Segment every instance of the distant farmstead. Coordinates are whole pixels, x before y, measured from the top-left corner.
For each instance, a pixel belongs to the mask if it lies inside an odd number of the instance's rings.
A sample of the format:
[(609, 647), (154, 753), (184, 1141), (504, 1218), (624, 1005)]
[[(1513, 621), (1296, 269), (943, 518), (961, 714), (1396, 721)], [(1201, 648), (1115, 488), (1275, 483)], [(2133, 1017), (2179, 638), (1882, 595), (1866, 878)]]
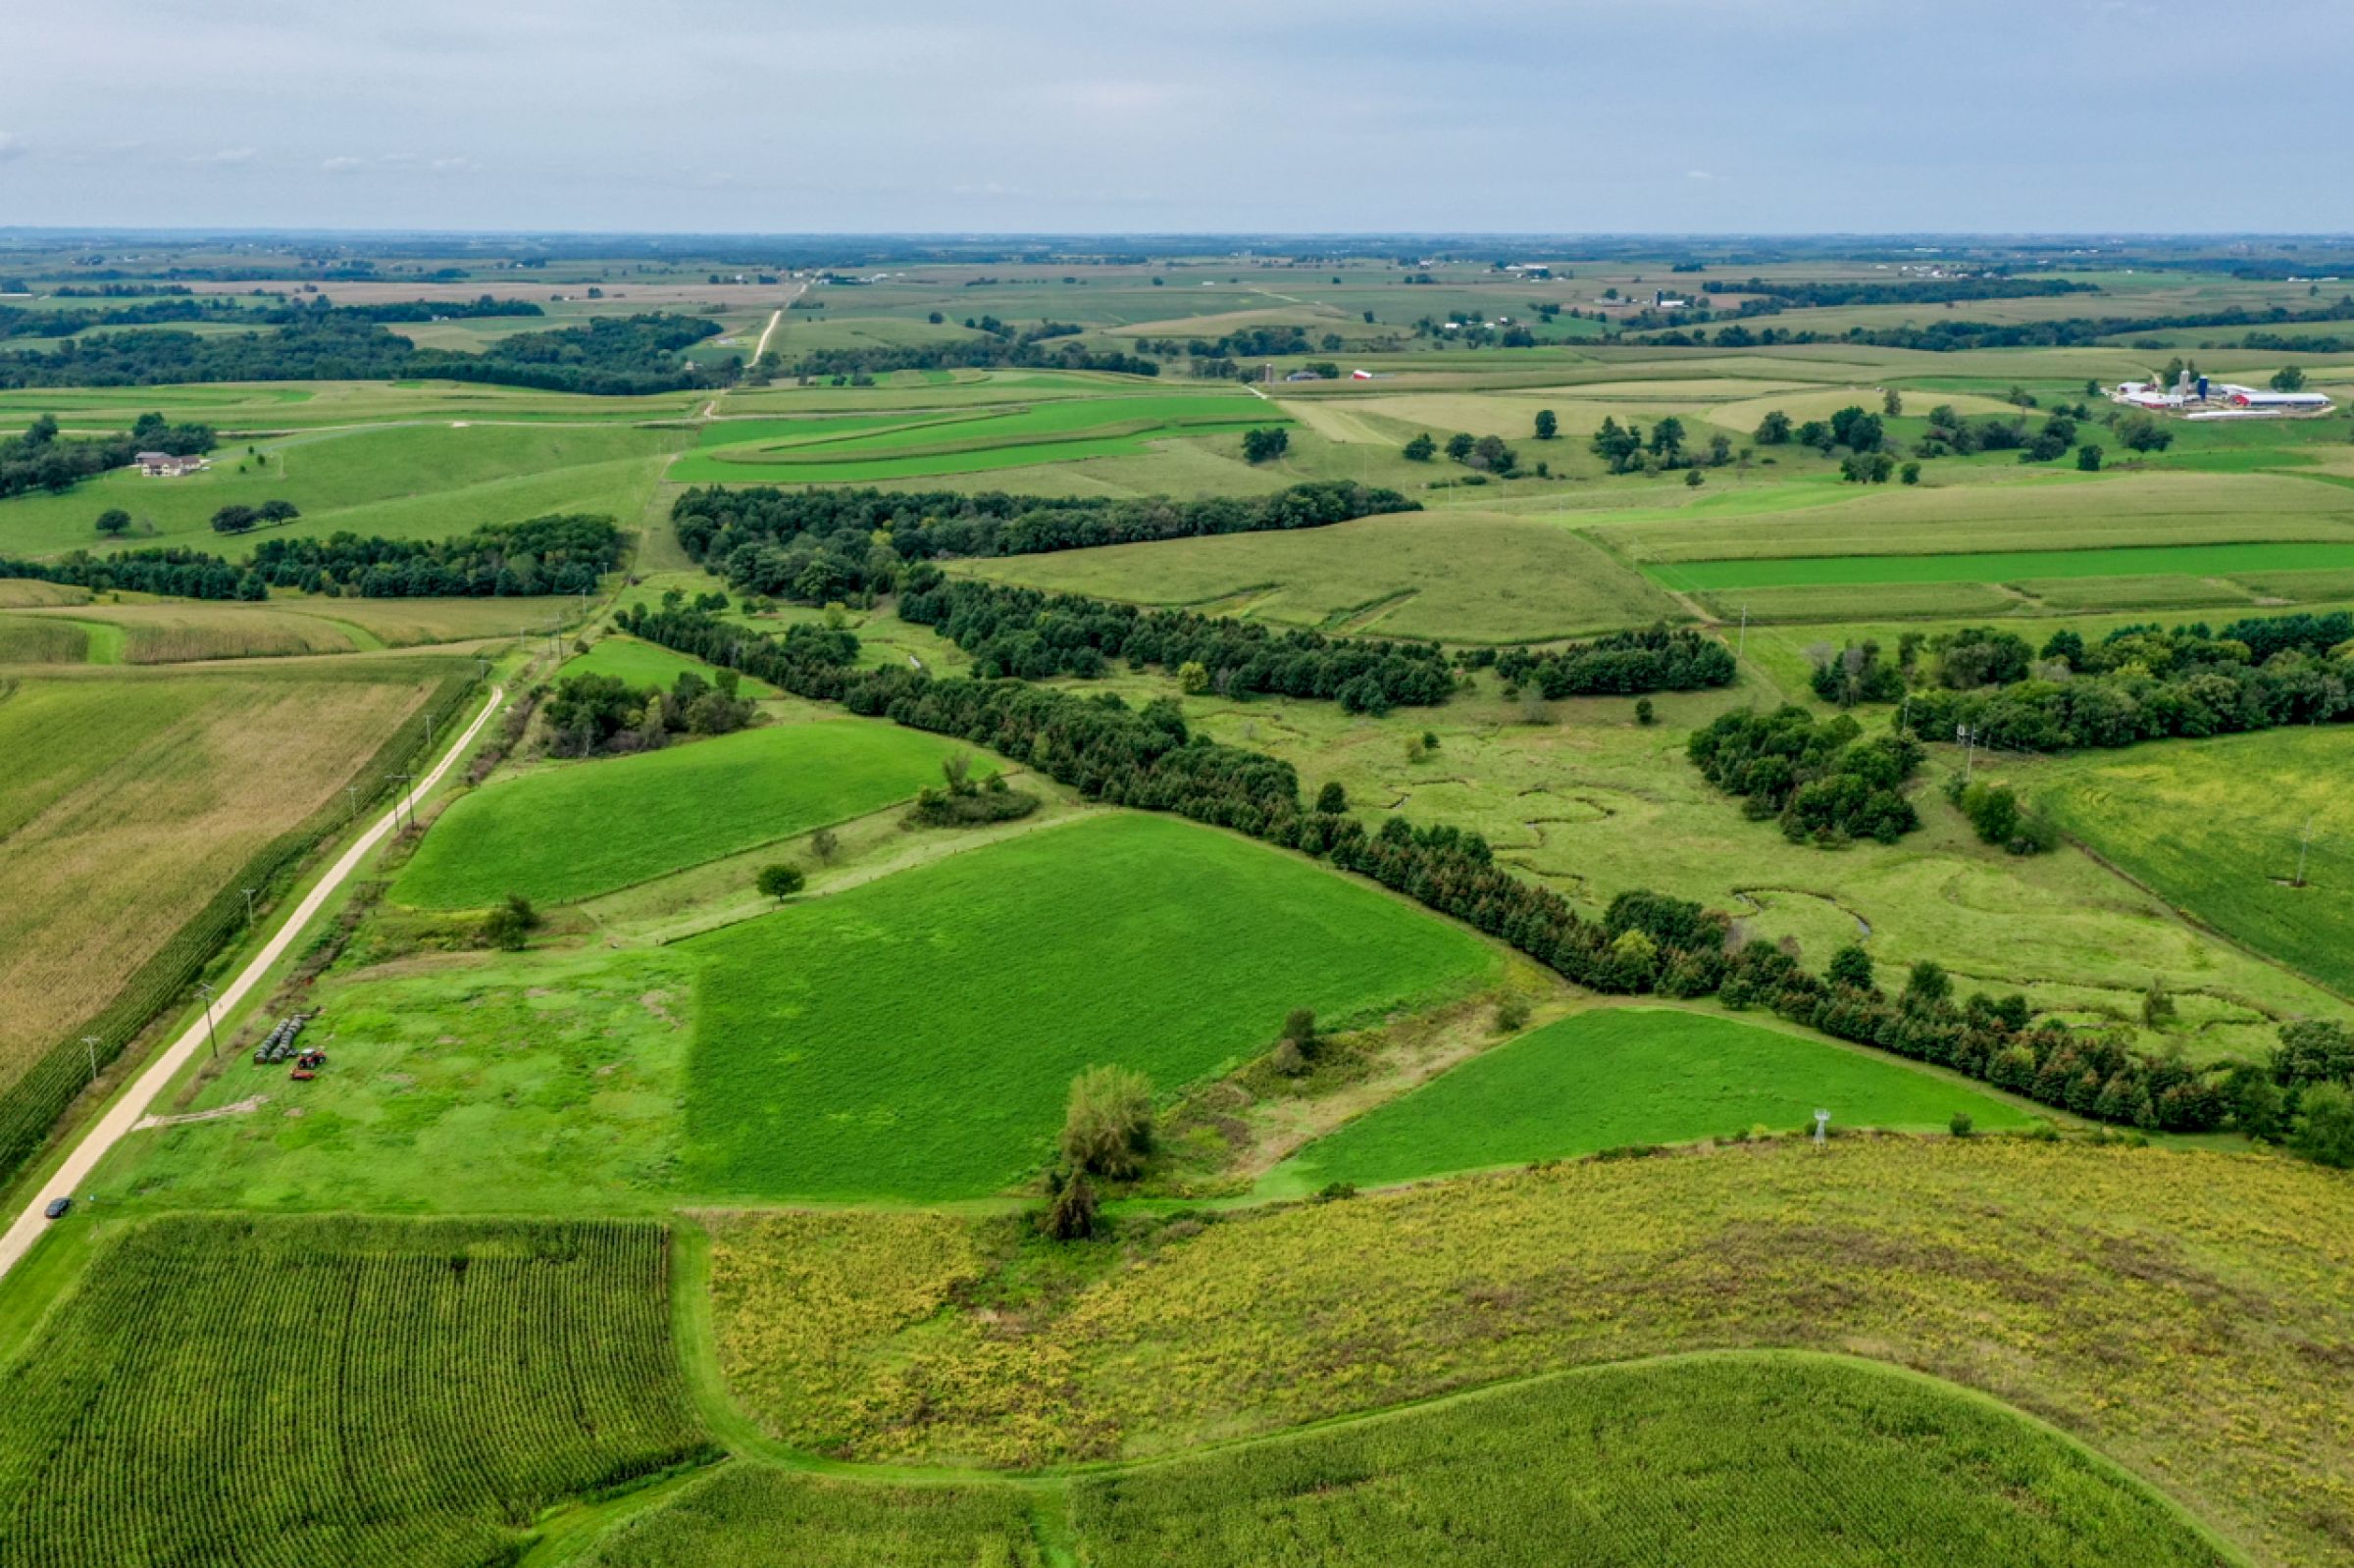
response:
[(170, 478), (180, 477), (209, 467), (208, 461), (200, 455), (179, 455), (148, 451), (138, 453), (133, 461), (144, 476)]

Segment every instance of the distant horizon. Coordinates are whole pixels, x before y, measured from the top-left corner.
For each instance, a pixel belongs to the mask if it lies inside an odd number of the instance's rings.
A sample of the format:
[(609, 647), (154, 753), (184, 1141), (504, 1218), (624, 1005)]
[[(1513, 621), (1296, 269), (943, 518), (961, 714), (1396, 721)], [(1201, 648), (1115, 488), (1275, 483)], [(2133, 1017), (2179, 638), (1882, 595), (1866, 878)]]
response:
[(1384, 228), (1297, 229), (1230, 228), (859, 228), (761, 229), (556, 227), (516, 228), (420, 225), (380, 227), (291, 224), (149, 226), (112, 222), (59, 225), (0, 225), (0, 240), (16, 236), (66, 239), (83, 235), (157, 239), (353, 237), (375, 239), (466, 239), (832, 240), (1194, 240), (1369, 241), (1395, 239), (1550, 243), (1680, 241), (1803, 240), (1859, 242), (1936, 241), (1980, 244), (2020, 242), (2112, 245), (2148, 242), (2354, 243), (2354, 229), (1500, 229), (1430, 228)]
[(2342, 145), (2328, 140), (2354, 52), (2354, 6), (2280, 0), (2257, 14), (2151, 0), (1991, 0), (1964, 9), (1853, 0), (1465, 0), (1440, 16), (1401, 0), (1202, 0), (1183, 8), (1116, 8), (1045, 0), (987, 10), (924, 0), (866, 15), (770, 0), (725, 0), (657, 17), (612, 0), (509, 8), (422, 0), (396, 10), (231, 0), (182, 14), (148, 0), (89, 0), (26, 14), (0, 61), (0, 215), (43, 228), (258, 230), (754, 234), (1115, 233), (2226, 234), (2354, 230), (2354, 189)]

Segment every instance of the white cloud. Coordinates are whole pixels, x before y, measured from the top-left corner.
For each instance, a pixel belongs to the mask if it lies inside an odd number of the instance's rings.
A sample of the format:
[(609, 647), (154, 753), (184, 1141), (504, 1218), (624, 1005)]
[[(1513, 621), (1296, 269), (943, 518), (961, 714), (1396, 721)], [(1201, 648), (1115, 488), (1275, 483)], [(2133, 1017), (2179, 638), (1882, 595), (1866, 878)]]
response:
[(471, 158), (461, 155), (431, 160), (430, 169), (435, 173), (461, 173), (471, 171), (474, 166)]
[(222, 149), (209, 153), (190, 156), (186, 161), (192, 164), (223, 166), (240, 165), (253, 161), (258, 155), (258, 149), (247, 147)]
[(350, 156), (335, 156), (324, 160), (321, 166), (324, 171), (331, 173), (347, 173), (362, 168), (365, 160)]
[(1708, 171), (1694, 169), (1687, 171), (1686, 177), (1692, 181), (1711, 182), (1718, 180), (1721, 177)]

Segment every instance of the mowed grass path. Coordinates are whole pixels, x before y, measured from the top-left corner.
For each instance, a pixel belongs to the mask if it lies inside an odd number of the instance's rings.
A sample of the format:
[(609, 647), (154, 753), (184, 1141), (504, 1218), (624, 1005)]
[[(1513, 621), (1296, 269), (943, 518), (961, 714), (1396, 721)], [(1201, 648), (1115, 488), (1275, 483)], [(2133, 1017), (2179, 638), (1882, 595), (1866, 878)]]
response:
[(548, 905), (570, 902), (870, 812), (912, 795), (939, 777), (941, 763), (956, 746), (919, 732), (855, 719), (768, 727), (627, 757), (562, 765), (488, 785), (458, 800), (433, 828), (393, 887), (396, 901), (423, 908), (486, 908), (512, 892)]
[(1121, 815), (1010, 840), (787, 909), (685, 944), (706, 962), (689, 1085), (687, 1186), (714, 1195), (933, 1199), (985, 1194), (1006, 1187), (1048, 1156), (1073, 1074), (1111, 1061), (1148, 1073), (1163, 1094), (1266, 1048), (1288, 1009), (1306, 1006), (1334, 1024), (1462, 992), (1496, 970), (1496, 955), (1472, 935), (1374, 890), (1258, 844), (1167, 817)]
[(1672, 588), (1705, 590), (1824, 584), (1970, 582), (2150, 576), (2218, 576), (2236, 573), (2322, 570), (2354, 567), (2354, 543), (2317, 542), (2267, 542), (1919, 555), (1863, 555), (1678, 562), (1645, 569), (1655, 580)]
[(1679, 1142), (1745, 1132), (1757, 1125), (1785, 1130), (1808, 1125), (1816, 1108), (1829, 1109), (1835, 1126), (1944, 1130), (1956, 1112), (1968, 1113), (1981, 1129), (2024, 1127), (2030, 1118), (2005, 1101), (1917, 1067), (1747, 1022), (1681, 1010), (1621, 1007), (1571, 1016), (1476, 1057), (1412, 1092), (1378, 1107), (1310, 1145), (1268, 1176), (1267, 1189), (1288, 1195), (1339, 1180), (1364, 1185), (1583, 1154), (1627, 1145)]

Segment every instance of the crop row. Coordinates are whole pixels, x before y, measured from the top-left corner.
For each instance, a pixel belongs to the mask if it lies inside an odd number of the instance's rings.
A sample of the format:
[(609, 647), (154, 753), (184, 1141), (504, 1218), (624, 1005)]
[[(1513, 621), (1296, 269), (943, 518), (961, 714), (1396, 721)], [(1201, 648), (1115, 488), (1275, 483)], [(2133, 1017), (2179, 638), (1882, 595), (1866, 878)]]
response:
[(509, 1560), (540, 1508), (707, 1454), (669, 1345), (668, 1233), (655, 1224), (188, 1218), (155, 1221), (121, 1235), (52, 1320), (35, 1351), (0, 1375), (0, 1564), (7, 1568), (89, 1568), (222, 1562), (280, 1568), (356, 1564), (453, 1565)]

